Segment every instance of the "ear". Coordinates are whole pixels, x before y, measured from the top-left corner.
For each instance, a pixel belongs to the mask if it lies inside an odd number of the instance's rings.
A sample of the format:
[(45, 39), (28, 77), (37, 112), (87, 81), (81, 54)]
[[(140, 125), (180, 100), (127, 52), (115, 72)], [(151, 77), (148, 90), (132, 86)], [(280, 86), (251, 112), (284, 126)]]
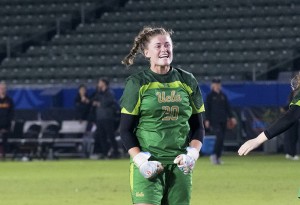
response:
[(144, 49), (144, 54), (146, 58), (150, 58), (149, 54), (149, 50), (148, 49)]

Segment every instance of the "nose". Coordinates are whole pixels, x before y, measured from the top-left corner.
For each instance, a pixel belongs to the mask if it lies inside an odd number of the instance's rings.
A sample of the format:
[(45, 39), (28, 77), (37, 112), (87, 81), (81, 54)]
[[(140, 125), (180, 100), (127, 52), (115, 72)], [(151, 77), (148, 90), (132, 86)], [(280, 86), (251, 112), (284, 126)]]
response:
[(167, 51), (168, 50), (167, 46), (162, 46), (162, 51)]

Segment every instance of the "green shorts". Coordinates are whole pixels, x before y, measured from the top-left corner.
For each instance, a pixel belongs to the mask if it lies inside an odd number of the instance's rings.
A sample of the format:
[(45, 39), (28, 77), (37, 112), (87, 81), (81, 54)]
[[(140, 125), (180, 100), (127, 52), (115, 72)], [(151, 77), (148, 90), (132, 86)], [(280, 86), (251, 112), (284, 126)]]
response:
[(180, 171), (176, 164), (172, 164), (164, 165), (164, 172), (160, 174), (156, 177), (152, 179), (145, 179), (140, 173), (138, 168), (132, 162), (130, 165), (130, 181), (132, 201), (134, 205), (135, 204), (144, 203), (156, 205), (189, 205), (191, 196), (192, 184), (192, 174), (184, 175), (182, 171)]

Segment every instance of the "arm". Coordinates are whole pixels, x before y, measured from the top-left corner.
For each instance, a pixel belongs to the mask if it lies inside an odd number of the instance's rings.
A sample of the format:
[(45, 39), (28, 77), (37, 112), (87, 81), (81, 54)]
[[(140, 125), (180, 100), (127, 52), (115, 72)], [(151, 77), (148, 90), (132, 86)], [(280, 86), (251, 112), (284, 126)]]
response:
[(229, 118), (233, 118), (233, 115), (231, 107), (227, 97), (225, 94), (223, 94), (225, 98), (225, 104), (227, 113)]
[(190, 147), (196, 148), (199, 152), (202, 146), (203, 139), (205, 132), (205, 130), (203, 124), (203, 120), (202, 113), (197, 113), (199, 114), (194, 114), (190, 117), (189, 122), (191, 132), (190, 133)]
[(233, 112), (227, 97), (228, 96), (224, 95), (225, 99), (227, 114), (228, 117), (230, 121), (233, 125), (234, 128), (237, 123), (237, 120), (235, 118), (233, 114)]
[(189, 147), (185, 150), (187, 150), (187, 154), (181, 154), (176, 157), (174, 161), (175, 165), (176, 163), (178, 167), (184, 174), (188, 174), (191, 173), (195, 165), (195, 163), (199, 157), (199, 152), (202, 146), (202, 143), (204, 135), (204, 129), (202, 115), (201, 113), (197, 113), (199, 114), (194, 114), (190, 117), (189, 122), (191, 131), (190, 134), (190, 140)]
[(131, 157), (133, 157), (140, 152), (139, 143), (136, 136), (134, 134), (134, 130), (138, 122), (138, 116), (134, 115), (124, 114), (122, 112), (121, 116), (120, 127), (120, 133), (122, 142), (125, 148), (129, 153)]
[(287, 130), (288, 129), (300, 118), (300, 106), (291, 106), (289, 110), (280, 118), (274, 123), (264, 131), (265, 134), (268, 139), (271, 139)]
[(278, 135), (282, 133), (291, 127), (300, 117), (300, 107), (298, 106), (291, 106), (287, 113), (280, 118), (263, 132), (255, 138), (251, 140), (249, 140), (242, 145), (238, 152), (240, 156), (245, 155), (246, 155), (251, 151), (259, 146), (266, 141), (273, 138)]
[(147, 160), (151, 157), (150, 153), (141, 152), (140, 148), (139, 147), (139, 143), (137, 138), (134, 134), (134, 130), (137, 124), (139, 118), (135, 115), (123, 114), (122, 112), (121, 117), (120, 128), (121, 138), (124, 145), (126, 149), (132, 158), (134, 163), (139, 169), (141, 174), (146, 178), (152, 178), (156, 176), (158, 174), (163, 171), (163, 168), (160, 162), (154, 161), (149, 161)]
[(82, 99), (80, 95), (78, 94), (75, 99), (74, 102), (75, 102), (75, 106), (78, 106), (83, 102), (85, 101), (82, 101)]
[(9, 120), (12, 121), (14, 117), (14, 103), (12, 99), (10, 101), (9, 116)]
[(211, 104), (212, 100), (211, 99), (211, 95), (209, 94), (207, 95), (206, 104), (205, 109), (206, 107), (205, 114), (206, 119), (205, 122), (205, 127), (208, 128), (210, 127), (211, 115)]

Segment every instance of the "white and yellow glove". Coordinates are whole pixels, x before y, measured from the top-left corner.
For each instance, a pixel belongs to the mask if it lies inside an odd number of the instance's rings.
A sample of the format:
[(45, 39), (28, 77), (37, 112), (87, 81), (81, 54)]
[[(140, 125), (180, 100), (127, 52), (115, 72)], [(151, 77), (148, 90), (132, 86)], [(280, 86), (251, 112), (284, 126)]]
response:
[(174, 161), (174, 162), (183, 173), (187, 175), (187, 174), (191, 173), (195, 165), (195, 163), (199, 157), (199, 152), (196, 148), (188, 147), (187, 148), (187, 154), (181, 154), (176, 157)]
[(140, 153), (136, 155), (133, 159), (134, 164), (138, 167), (140, 172), (146, 179), (150, 179), (153, 178), (163, 171), (164, 168), (163, 167), (161, 163), (157, 161), (148, 161), (151, 155), (149, 152), (140, 152)]

